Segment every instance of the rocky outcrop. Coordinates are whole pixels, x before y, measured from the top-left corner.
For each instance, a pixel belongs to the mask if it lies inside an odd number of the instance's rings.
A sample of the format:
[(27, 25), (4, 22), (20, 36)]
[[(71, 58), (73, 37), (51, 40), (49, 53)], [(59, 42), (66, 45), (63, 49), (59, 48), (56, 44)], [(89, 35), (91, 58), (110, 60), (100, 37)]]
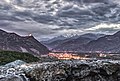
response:
[(31, 81), (33, 81), (33, 79), (37, 80), (38, 81), (120, 81), (120, 75), (119, 77), (120, 69), (120, 65), (112, 63), (106, 62), (100, 62), (96, 63), (98, 62), (83, 63), (79, 61), (77, 62), (58, 62), (51, 64), (52, 63), (39, 67), (39, 66), (35, 68), (31, 71), (27, 73), (27, 77), (28, 75), (31, 79)]
[(24, 63), (26, 62), (19, 60), (15, 60), (17, 61), (12, 62), (0, 67), (0, 81), (28, 81), (28, 79), (23, 72), (21, 72), (14, 68), (20, 66), (27, 63)]
[[(5, 69), (6, 66), (4, 66), (0, 67), (1, 72), (0, 73), (0, 81), (120, 81), (120, 61), (101, 60), (95, 61), (77, 61), (73, 60), (75, 61), (66, 61), (58, 62), (60, 61), (52, 62), (36, 63), (32, 64), (28, 64), (24, 63), (24, 64), (13, 67), (12, 67)], [(11, 76), (12, 75), (14, 76)]]

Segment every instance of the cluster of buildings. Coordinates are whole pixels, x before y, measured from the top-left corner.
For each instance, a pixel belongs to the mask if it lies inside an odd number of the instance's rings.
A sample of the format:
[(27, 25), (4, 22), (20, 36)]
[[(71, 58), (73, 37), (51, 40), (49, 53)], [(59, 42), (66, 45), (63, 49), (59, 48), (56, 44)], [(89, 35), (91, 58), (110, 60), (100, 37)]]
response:
[(59, 59), (67, 60), (72, 59), (89, 59), (89, 58), (78, 56), (77, 54), (67, 53), (49, 53), (49, 56), (58, 58)]

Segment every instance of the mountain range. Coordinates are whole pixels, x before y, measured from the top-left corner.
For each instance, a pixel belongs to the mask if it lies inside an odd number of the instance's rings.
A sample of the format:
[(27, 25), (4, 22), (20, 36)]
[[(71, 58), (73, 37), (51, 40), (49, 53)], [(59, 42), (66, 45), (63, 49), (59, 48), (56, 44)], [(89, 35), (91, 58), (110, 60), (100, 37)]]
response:
[(49, 51), (47, 48), (34, 38), (34, 36), (22, 36), (18, 35), (15, 33), (9, 33), (5, 31), (1, 30), (0, 31), (0, 50), (14, 51), (23, 52), (32, 53), (30, 54), (36, 55), (47, 54)]
[(101, 37), (105, 36), (105, 34), (100, 34), (86, 33), (88, 34), (79, 35), (75, 35), (71, 37), (67, 37), (63, 36), (62, 35), (54, 38), (47, 41), (45, 41), (41, 42), (49, 48), (53, 50), (62, 51), (77, 51), (77, 48), (78, 50), (80, 46), (89, 42), (93, 40), (95, 40)]
[(60, 35), (62, 36), (58, 36), (53, 38), (46, 41), (41, 41), (42, 43), (50, 49), (53, 49), (54, 48), (63, 42), (65, 42), (63, 41), (67, 39), (67, 37)]
[(120, 31), (118, 31), (118, 32), (112, 35), (107, 35), (96, 40), (94, 40), (83, 46), (82, 52), (83, 51), (90, 52), (94, 53), (95, 52), (111, 53), (120, 53)]
[(97, 34), (96, 36), (96, 34), (92, 34), (90, 33), (79, 36), (76, 36), (71, 38), (67, 38), (63, 40), (58, 40), (50, 43), (49, 42), (48, 47), (50, 44), (53, 45), (53, 49), (51, 50), (56, 51), (68, 51), (75, 52), (90, 53), (120, 53), (120, 31), (118, 31), (118, 32), (112, 35)]
[(21, 52), (27, 52), (35, 55), (48, 54), (50, 51), (47, 49), (50, 48), (50, 50), (55, 51), (68, 51), (77, 52), (92, 53), (96, 53), (100, 52), (105, 53), (120, 53), (120, 31), (119, 31), (116, 33), (112, 35), (98, 34), (89, 33), (81, 35), (76, 35), (72, 37), (67, 37), (61, 36), (63, 35), (54, 38), (47, 41), (45, 41), (41, 42), (41, 43), (34, 38), (34, 36), (30, 35), (32, 36), (21, 36), (15, 33), (9, 33), (5, 31), (1, 30), (0, 31), (0, 50), (16, 51)]

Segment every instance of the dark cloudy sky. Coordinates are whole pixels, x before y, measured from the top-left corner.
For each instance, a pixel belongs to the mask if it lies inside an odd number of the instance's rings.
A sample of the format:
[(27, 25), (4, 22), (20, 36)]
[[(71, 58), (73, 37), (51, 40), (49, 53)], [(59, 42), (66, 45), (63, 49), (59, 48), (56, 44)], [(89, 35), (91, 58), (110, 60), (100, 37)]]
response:
[(104, 33), (111, 34), (115, 32), (120, 30), (120, 0), (0, 0), (0, 28), (11, 32), (16, 32), (21, 35), (26, 35), (30, 33), (32, 33), (37, 39), (42, 40), (47, 38), (51, 38), (55, 36), (64, 35), (79, 34), (83, 34), (89, 32), (100, 33)]

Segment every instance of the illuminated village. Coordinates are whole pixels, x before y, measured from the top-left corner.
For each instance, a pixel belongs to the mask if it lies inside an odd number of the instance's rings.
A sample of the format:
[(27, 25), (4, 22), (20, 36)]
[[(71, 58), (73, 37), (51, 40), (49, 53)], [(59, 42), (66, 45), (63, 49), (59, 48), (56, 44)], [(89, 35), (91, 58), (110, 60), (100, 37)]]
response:
[(82, 57), (81, 57), (75, 54), (69, 53), (57, 53), (59, 54), (55, 53), (49, 53), (49, 56), (58, 58), (59, 59), (69, 60), (70, 59), (88, 59), (90, 58)]
[(84, 60), (97, 59), (95, 58), (100, 59), (109, 59), (113, 57), (118, 57), (118, 54), (107, 54), (101, 53), (93, 54), (89, 55), (91, 54), (83, 54), (85, 55), (81, 54), (72, 53), (62, 52), (63, 53), (55, 52), (57, 53), (53, 52), (51, 53), (49, 53), (48, 56), (50, 57), (54, 57), (61, 60), (68, 60), (73, 59), (80, 60)]

